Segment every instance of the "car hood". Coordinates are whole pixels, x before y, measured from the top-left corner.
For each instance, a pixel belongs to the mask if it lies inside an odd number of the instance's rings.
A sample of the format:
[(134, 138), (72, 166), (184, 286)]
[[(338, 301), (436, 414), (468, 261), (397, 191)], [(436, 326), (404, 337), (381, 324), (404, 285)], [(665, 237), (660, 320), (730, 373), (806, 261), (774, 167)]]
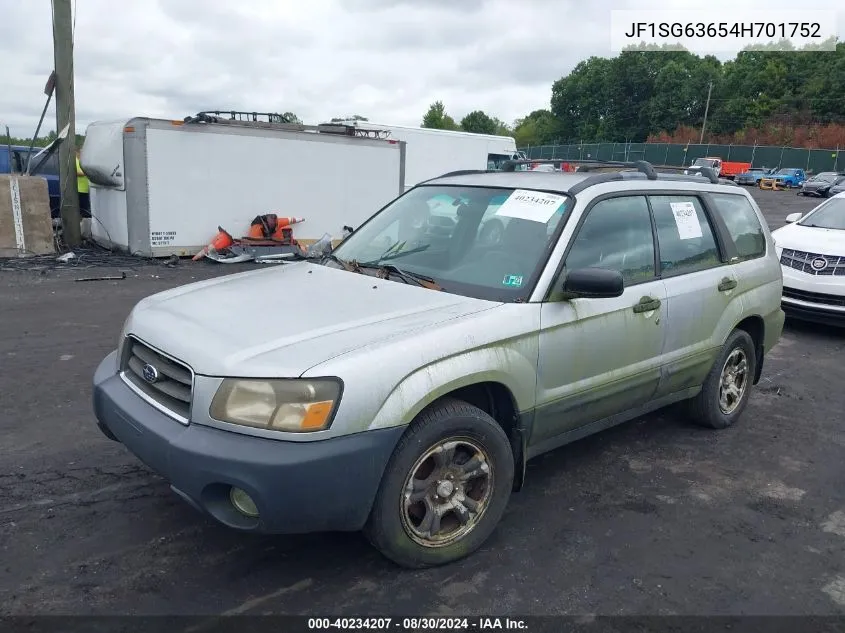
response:
[(138, 304), (127, 321), (124, 331), (190, 365), (197, 374), (213, 376), (248, 376), (281, 377), (299, 376), (313, 366), (335, 357), (389, 338), (395, 338), (448, 321), (497, 307), (499, 303), (475, 299), (303, 262), (209, 280), (177, 288), (149, 297)]
[(845, 231), (801, 226), (796, 224), (791, 224), (771, 232), (778, 247), (814, 253), (829, 255), (845, 256)]
[(822, 188), (831, 186), (832, 182), (819, 180), (820, 181), (804, 181), (802, 186), (805, 188)]

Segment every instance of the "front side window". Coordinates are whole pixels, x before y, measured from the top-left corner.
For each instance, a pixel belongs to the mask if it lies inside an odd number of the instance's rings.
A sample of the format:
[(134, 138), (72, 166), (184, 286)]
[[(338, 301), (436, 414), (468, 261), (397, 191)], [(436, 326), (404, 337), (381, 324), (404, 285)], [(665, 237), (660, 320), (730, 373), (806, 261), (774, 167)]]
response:
[(657, 229), (661, 271), (662, 276), (672, 276), (694, 272), (716, 266), (721, 263), (719, 253), (714, 234), (700, 202), (696, 196), (680, 195), (676, 196), (651, 196), (650, 200)]
[(741, 195), (725, 194), (710, 194), (715, 204), (715, 209), (724, 223), (735, 245), (739, 260), (745, 260), (763, 256), (766, 250), (766, 239), (763, 229), (756, 213), (748, 199)]
[[(445, 291), (494, 301), (511, 301), (524, 300), (546, 260), (556, 230), (570, 209), (572, 199), (565, 195), (515, 189), (433, 185), (417, 186), (389, 205), (351, 235), (332, 254), (343, 262), (360, 264), (365, 275), (387, 265), (399, 267), (400, 271), (430, 278)], [(343, 265), (328, 258), (325, 264), (337, 267)]]
[(654, 239), (648, 207), (645, 196), (629, 196), (606, 199), (596, 203), (589, 211), (573, 242), (565, 261), (565, 275), (567, 271), (584, 268), (601, 268), (619, 271), (622, 275), (626, 286), (644, 282), (653, 279), (655, 275)]
[(832, 198), (819, 206), (806, 217), (797, 223), (802, 226), (838, 230), (845, 230), (845, 199), (841, 198)]
[(511, 154), (500, 154), (490, 153), (487, 160), (488, 162), (488, 169), (493, 170), (500, 170), (505, 162), (515, 159), (515, 155)]

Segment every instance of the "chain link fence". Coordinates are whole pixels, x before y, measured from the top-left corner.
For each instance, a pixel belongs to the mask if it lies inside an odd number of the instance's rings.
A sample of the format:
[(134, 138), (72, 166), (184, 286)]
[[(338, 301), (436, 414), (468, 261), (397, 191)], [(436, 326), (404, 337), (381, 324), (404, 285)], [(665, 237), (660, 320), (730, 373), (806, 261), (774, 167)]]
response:
[(602, 142), (546, 145), (522, 148), (529, 159), (587, 159), (617, 161), (645, 160), (656, 165), (681, 166), (689, 165), (698, 158), (712, 156), (721, 158), (725, 161), (731, 161), (751, 163), (753, 167), (778, 168), (801, 168), (810, 174), (825, 171), (845, 171), (845, 148), (827, 149), (812, 149), (787, 147), (707, 144), (638, 143), (620, 143)]

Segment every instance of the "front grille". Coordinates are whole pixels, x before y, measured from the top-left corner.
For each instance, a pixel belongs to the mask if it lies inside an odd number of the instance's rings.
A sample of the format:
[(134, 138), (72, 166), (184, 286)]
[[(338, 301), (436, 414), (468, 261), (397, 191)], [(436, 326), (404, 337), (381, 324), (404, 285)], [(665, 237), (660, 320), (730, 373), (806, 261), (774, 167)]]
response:
[[(845, 276), (845, 256), (836, 256), (813, 253), (798, 250), (784, 249), (781, 255), (780, 261), (782, 265), (792, 268), (811, 275), (836, 276)], [(826, 266), (820, 269), (814, 268), (813, 262), (822, 259), (826, 260)]]
[(821, 304), (834, 306), (845, 307), (845, 296), (839, 296), (822, 293), (799, 290), (791, 288), (783, 287), (783, 297), (790, 298), (811, 303)]
[(188, 366), (164, 355), (136, 339), (128, 337), (123, 355), (122, 370), (123, 377), (161, 409), (184, 422), (189, 420), (193, 381), (193, 372)]

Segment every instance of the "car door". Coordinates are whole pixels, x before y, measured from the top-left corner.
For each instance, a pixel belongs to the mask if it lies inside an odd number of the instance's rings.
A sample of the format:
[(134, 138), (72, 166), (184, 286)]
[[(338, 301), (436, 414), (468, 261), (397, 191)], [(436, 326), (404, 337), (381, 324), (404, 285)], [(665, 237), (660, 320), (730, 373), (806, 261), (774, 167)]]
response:
[(569, 270), (598, 267), (621, 271), (625, 283), (623, 295), (613, 298), (581, 298), (555, 301), (554, 293), (541, 307), (537, 393), (537, 406), (531, 444), (546, 441), (583, 426), (646, 403), (652, 398), (658, 385), (665, 328), (665, 291), (663, 283), (655, 275), (655, 242), (646, 196), (625, 195), (601, 199), (588, 208), (570, 243), (555, 287), (559, 287)]
[(665, 284), (667, 322), (663, 372), (657, 394), (661, 397), (691, 389), (702, 384), (728, 334), (740, 318), (742, 311), (736, 271), (728, 260), (712, 219), (707, 212), (700, 196), (694, 193), (679, 193), (670, 195), (650, 195), (649, 200), (657, 232), (659, 260), (658, 272)]

